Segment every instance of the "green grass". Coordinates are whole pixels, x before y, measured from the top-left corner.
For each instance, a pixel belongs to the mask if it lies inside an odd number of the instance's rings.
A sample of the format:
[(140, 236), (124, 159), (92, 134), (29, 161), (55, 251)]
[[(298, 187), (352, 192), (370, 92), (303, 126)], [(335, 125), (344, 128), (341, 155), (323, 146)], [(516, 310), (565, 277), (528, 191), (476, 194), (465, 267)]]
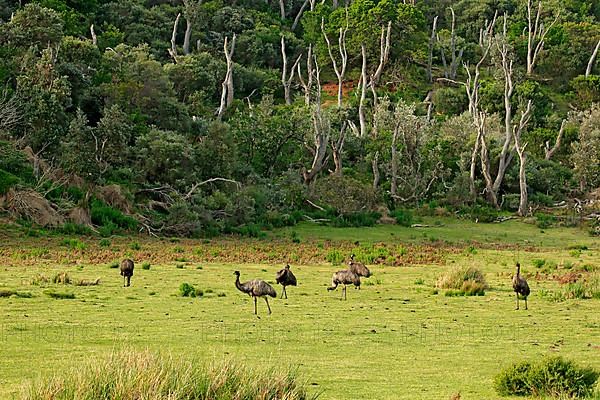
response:
[[(307, 380), (312, 394), (321, 393), (320, 399), (446, 399), (460, 391), (462, 399), (499, 399), (493, 385), (494, 376), (514, 362), (531, 361), (550, 355), (561, 355), (582, 365), (600, 370), (600, 298), (554, 300), (542, 294), (560, 292), (563, 288), (550, 276), (537, 280), (528, 275), (539, 271), (532, 260), (557, 260), (557, 273), (567, 272), (562, 266), (568, 261), (576, 266), (600, 264), (600, 244), (579, 230), (551, 228), (541, 235), (537, 227), (512, 221), (487, 225), (445, 220), (442, 227), (416, 229), (393, 226), (333, 229), (304, 224), (293, 227), (303, 239), (301, 244), (290, 243), (288, 230), (275, 231), (267, 246), (282, 236), (290, 247), (269, 262), (209, 262), (201, 257), (211, 257), (212, 247), (199, 255), (193, 249), (219, 245), (221, 238), (206, 242), (183, 239), (178, 244), (193, 263), (202, 263), (202, 269), (173, 267), (173, 250), (168, 243), (136, 236), (148, 259), (137, 259), (131, 287), (124, 288), (118, 269), (106, 268), (110, 261), (121, 258), (128, 249), (129, 238), (114, 238), (110, 250), (89, 242), (88, 248), (74, 255), (58, 241), (28, 238), (8, 240), (0, 255), (0, 289), (32, 293), (32, 298), (0, 297), (0, 347), (2, 351), (0, 398), (11, 398), (29, 380), (73, 370), (91, 357), (103, 358), (117, 349), (160, 351), (210, 362), (231, 358), (254, 370), (272, 366), (297, 367), (299, 375)], [(426, 229), (428, 234), (455, 243), (445, 253), (444, 262), (412, 264), (394, 266), (370, 265), (373, 285), (364, 285), (360, 291), (348, 288), (348, 301), (339, 301), (340, 291), (327, 292), (332, 273), (341, 268), (326, 261), (326, 255), (341, 239), (350, 241), (342, 255), (347, 257), (358, 239), (362, 243), (386, 243), (393, 256), (404, 250), (414, 256), (414, 243), (430, 244), (420, 231)], [(271, 282), (280, 296), (281, 287), (274, 285), (274, 276), (291, 252), (301, 255), (300, 246), (307, 246), (323, 256), (308, 265), (291, 264), (300, 286), (288, 288), (288, 300), (270, 299), (273, 314), (268, 316), (264, 300), (258, 299), (259, 319), (253, 313), (253, 299), (235, 289), (233, 271), (240, 270), (242, 281), (258, 278)], [(490, 287), (483, 296), (446, 296), (432, 286), (440, 275), (456, 266), (480, 268)], [(101, 279), (101, 286), (67, 286), (74, 299), (57, 301), (44, 294), (44, 290), (65, 290), (64, 285), (31, 286), (32, 279), (40, 274), (50, 277), (65, 271), (74, 282), (94, 276)], [(511, 279), (517, 259), (532, 289), (528, 309), (516, 311)], [(178, 296), (181, 282), (191, 282), (207, 289), (201, 300)], [(237, 238), (234, 246), (248, 259), (264, 241)], [(12, 256), (44, 245), (50, 252), (36, 261)], [(572, 259), (568, 246), (574, 244), (587, 246), (578, 259)], [(136, 268), (144, 262), (152, 263), (151, 271)], [(477, 252), (464, 251), (477, 240)], [(230, 250), (221, 250), (222, 257), (232, 256)], [(521, 246), (525, 237), (534, 247)], [(85, 264), (83, 272), (76, 267)]]

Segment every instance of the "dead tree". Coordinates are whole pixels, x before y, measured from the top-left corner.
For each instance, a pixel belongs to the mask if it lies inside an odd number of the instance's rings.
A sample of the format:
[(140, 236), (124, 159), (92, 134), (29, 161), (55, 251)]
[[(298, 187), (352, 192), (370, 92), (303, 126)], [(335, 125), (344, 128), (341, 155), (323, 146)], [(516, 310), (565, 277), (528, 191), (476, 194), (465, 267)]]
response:
[(371, 75), (369, 85), (371, 89), (373, 96), (374, 105), (376, 105), (378, 100), (376, 92), (376, 88), (379, 83), (381, 76), (386, 65), (389, 59), (389, 55), (391, 46), (391, 31), (392, 25), (391, 21), (388, 22), (387, 31), (383, 26), (381, 27), (380, 48), (380, 54), (379, 63), (375, 72)]
[(234, 33), (229, 50), (228, 47), (228, 37), (225, 37), (224, 44), (224, 52), (226, 59), (226, 63), (227, 69), (225, 77), (222, 83), (222, 88), (221, 99), (219, 108), (217, 112), (217, 116), (220, 117), (223, 115), (226, 109), (230, 107), (233, 101), (234, 96), (233, 79), (233, 66), (232, 57), (234, 52), (236, 36)]
[(438, 16), (435, 16), (433, 20), (432, 26), (432, 30), (429, 42), (429, 49), (427, 71), (427, 75), (429, 82), (433, 82), (432, 70), (433, 58), (433, 53), (434, 45), (436, 41), (436, 28), (437, 24)]
[(97, 36), (94, 29), (94, 24), (91, 24), (90, 29), (91, 36), (92, 40), (92, 44), (95, 46), (97, 46)]
[(457, 72), (458, 66), (462, 57), (464, 51), (464, 47), (460, 49), (457, 55), (456, 48), (456, 44), (455, 21), (455, 13), (452, 7), (450, 7), (452, 17), (451, 28), (451, 62), (449, 71), (448, 76), (451, 79), (455, 79)]
[[(500, 58), (500, 65), (504, 80), (504, 91), (505, 127), (505, 136), (503, 145), (498, 160), (498, 168), (495, 180), (491, 189), (494, 193), (494, 198), (496, 198), (506, 172), (512, 158), (511, 146), (513, 137), (512, 128), (512, 109), (511, 100), (514, 93), (514, 84), (513, 79), (514, 73), (512, 56), (509, 48), (507, 34), (507, 15), (504, 14), (503, 28), (502, 35), (496, 41), (496, 45)], [(493, 207), (498, 207), (497, 202), (492, 202)]]
[(193, 25), (197, 22), (200, 10), (202, 4), (202, 0), (183, 0), (184, 8), (184, 16), (186, 20), (186, 29), (184, 37), (183, 51), (185, 55), (190, 54), (190, 44), (191, 36)]
[(527, 75), (531, 75), (540, 52), (543, 50), (545, 38), (548, 32), (557, 21), (559, 17), (559, 13), (555, 18), (548, 28), (547, 30), (541, 21), (542, 4), (539, 0), (535, 21), (532, 12), (532, 0), (527, 0), (527, 17), (528, 23), (527, 28), (528, 34), (527, 57)]
[(15, 95), (9, 97), (7, 92), (5, 91), (0, 99), (0, 133), (9, 131), (19, 124), (24, 118), (24, 113), (20, 110), (22, 110), (23, 106)]
[(367, 83), (367, 62), (366, 49), (364, 44), (361, 44), (362, 64), (361, 71), (361, 75), (359, 83), (361, 92), (360, 93), (360, 97), (358, 111), (359, 116), (360, 132), (360, 137), (362, 138), (366, 137), (367, 132), (367, 128), (365, 110), (365, 106)]
[(588, 78), (591, 73), (594, 65), (595, 59), (600, 48), (600, 40), (599, 40), (594, 49), (591, 56), (586, 69), (585, 77)]
[(565, 126), (567, 122), (566, 118), (565, 120), (562, 121), (555, 143), (551, 149), (549, 140), (545, 142), (545, 160), (550, 160), (554, 153), (559, 149), (561, 144)]
[(168, 51), (170, 55), (173, 59), (176, 64), (177, 62), (177, 53), (176, 42), (176, 38), (178, 27), (179, 20), (181, 16), (181, 13), (178, 13), (174, 23), (171, 40), (171, 46), (169, 50), (168, 48)]
[(342, 108), (343, 82), (347, 66), (348, 56), (346, 48), (346, 34), (348, 30), (348, 14), (346, 8), (346, 26), (339, 29), (338, 45), (340, 56), (340, 65), (338, 68), (338, 64), (333, 54), (330, 41), (325, 30), (324, 21), (323, 17), (321, 21), (321, 29), (326, 42), (329, 56), (331, 60), (334, 71), (338, 79), (338, 107)]
[(379, 151), (376, 151), (371, 161), (373, 174), (373, 189), (377, 189), (380, 181), (379, 165), (378, 160), (379, 162)]
[(316, 0), (305, 0), (305, 1), (302, 5), (298, 13), (295, 18), (291, 27), (291, 30), (294, 31), (298, 25), (301, 18), (308, 4), (310, 4), (310, 11), (313, 11), (315, 6)]
[(284, 96), (286, 104), (290, 105), (292, 103), (291, 94), (291, 86), (293, 79), (295, 70), (302, 56), (300, 54), (289, 71), (289, 78), (288, 76), (287, 57), (285, 47), (285, 40), (283, 36), (281, 38), (281, 50), (283, 63), (282, 72), (282, 83), (284, 90)]
[(526, 176), (525, 168), (526, 164), (526, 156), (525, 149), (528, 143), (521, 144), (521, 139), (522, 133), (528, 123), (530, 118), (532, 101), (529, 99), (526, 109), (522, 114), (518, 125), (515, 126), (513, 130), (513, 135), (515, 142), (515, 148), (519, 157), (519, 177), (520, 199), (518, 212), (519, 216), (526, 216), (528, 213), (528, 200)]
[(306, 64), (307, 70), (307, 78), (305, 82), (302, 75), (300, 62), (297, 65), (297, 70), (298, 76), (300, 83), (303, 88), (305, 96), (305, 104), (309, 107), (311, 103), (311, 93), (313, 84), (314, 70), (313, 63), (312, 46), (310, 43), (307, 52), (307, 60)]
[(311, 108), (311, 118), (313, 126), (312, 139), (312, 147), (306, 144), (313, 155), (313, 159), (310, 170), (304, 169), (302, 174), (306, 185), (310, 185), (315, 179), (318, 173), (322, 170), (326, 163), (327, 149), (330, 133), (330, 123), (329, 119), (325, 114), (321, 106), (321, 95), (320, 70), (315, 56), (313, 60), (315, 68), (309, 71), (309, 75), (313, 74), (313, 78), (316, 85), (314, 103)]
[(348, 124), (347, 120), (341, 123), (339, 136), (330, 140), (331, 149), (335, 168), (332, 175), (342, 176), (342, 153), (343, 147), (345, 140), (345, 134)]

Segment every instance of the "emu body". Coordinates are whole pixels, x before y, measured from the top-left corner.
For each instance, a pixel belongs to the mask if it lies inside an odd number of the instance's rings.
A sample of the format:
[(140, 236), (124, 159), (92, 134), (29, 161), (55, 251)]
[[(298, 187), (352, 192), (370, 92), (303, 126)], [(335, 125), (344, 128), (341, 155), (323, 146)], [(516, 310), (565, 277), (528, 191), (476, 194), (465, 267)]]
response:
[(254, 298), (254, 311), (257, 316), (257, 298), (262, 297), (264, 298), (268, 308), (269, 314), (271, 314), (271, 310), (268, 301), (267, 296), (276, 297), (276, 292), (273, 287), (263, 280), (257, 279), (241, 283), (239, 278), (240, 276), (240, 272), (235, 270), (236, 279), (235, 284), (237, 289), (244, 293), (245, 293)]
[(276, 277), (276, 282), (283, 286), (281, 297), (282, 299), (284, 295), (287, 300), (286, 286), (297, 286), (297, 281), (295, 276), (290, 269), (290, 265), (286, 265), (284, 268), (277, 272)]
[(330, 291), (336, 289), (340, 284), (343, 285), (342, 293), (342, 297), (345, 301), (347, 299), (346, 295), (346, 291), (347, 285), (354, 285), (356, 289), (360, 289), (360, 276), (350, 270), (342, 270), (335, 272), (332, 276), (332, 282), (331, 286), (326, 289)]
[(354, 273), (361, 277), (365, 277), (367, 278), (371, 276), (370, 270), (362, 263), (354, 260), (355, 255), (353, 253), (350, 257), (350, 262), (348, 263), (349, 267), (348, 269)]
[(527, 298), (530, 294), (530, 290), (529, 286), (527, 282), (524, 278), (520, 276), (520, 263), (516, 263), (516, 273), (513, 278), (512, 282), (513, 288), (516, 294), (516, 310), (520, 309), (519, 308), (519, 294), (523, 297), (525, 301), (525, 309), (528, 310)]
[(130, 280), (133, 275), (134, 269), (134, 262), (130, 259), (124, 259), (120, 264), (120, 273), (123, 277), (124, 281), (124, 288), (125, 286), (129, 287), (130, 285)]

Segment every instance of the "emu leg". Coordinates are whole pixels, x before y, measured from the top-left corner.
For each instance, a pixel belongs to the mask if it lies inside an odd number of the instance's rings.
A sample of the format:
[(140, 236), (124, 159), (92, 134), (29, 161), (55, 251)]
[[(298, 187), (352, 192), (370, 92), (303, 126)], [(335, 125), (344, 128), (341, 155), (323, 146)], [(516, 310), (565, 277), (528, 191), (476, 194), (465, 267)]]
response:
[(132, 277), (128, 276), (127, 277), (127, 287), (131, 286), (130, 285), (130, 278)]
[(346, 291), (347, 287), (348, 286), (344, 285), (343, 292), (344, 300), (347, 300), (347, 296)]
[(126, 285), (126, 278), (123, 274), (123, 287), (127, 286)]
[(265, 301), (267, 305), (269, 313), (268, 311), (269, 315), (270, 314), (272, 313), (270, 307), (270, 305), (269, 305), (267, 297), (265, 297)]
[(285, 294), (285, 299), (289, 298), (287, 297), (286, 286), (283, 286), (283, 294)]
[(519, 302), (518, 293), (516, 293), (516, 301), (517, 307), (516, 305), (516, 310), (519, 310)]
[(257, 315), (257, 299), (258, 298), (254, 297), (254, 307), (255, 315)]
[(527, 301), (527, 297), (525, 297), (525, 307), (526, 311), (528, 308)]

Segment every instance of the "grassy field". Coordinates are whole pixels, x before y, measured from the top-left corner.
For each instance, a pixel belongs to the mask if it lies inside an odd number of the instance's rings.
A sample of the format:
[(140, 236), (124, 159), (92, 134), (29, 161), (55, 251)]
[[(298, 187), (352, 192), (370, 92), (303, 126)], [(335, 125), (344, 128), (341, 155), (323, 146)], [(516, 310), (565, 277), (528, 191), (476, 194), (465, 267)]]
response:
[[(494, 376), (509, 363), (557, 354), (600, 370), (600, 299), (555, 299), (565, 289), (556, 279), (574, 271), (587, 279), (598, 274), (600, 263), (600, 241), (577, 229), (541, 229), (514, 220), (499, 224), (477, 224), (449, 219), (424, 220), (429, 228), (405, 228), (394, 226), (353, 229), (335, 229), (306, 224), (269, 233), (267, 239), (163, 240), (140, 237), (103, 240), (99, 238), (26, 237), (11, 229), (0, 230), (0, 291), (17, 291), (16, 295), (0, 298), (0, 398), (18, 398), (22, 385), (36, 378), (67, 370), (85, 361), (119, 350), (144, 349), (203, 357), (211, 361), (232, 358), (251, 366), (297, 366), (309, 385), (325, 399), (445, 399), (459, 392), (462, 399), (498, 399), (492, 384)], [(342, 268), (325, 261), (335, 250), (347, 257), (353, 250), (367, 253), (375, 248), (385, 249), (377, 263), (369, 265), (374, 275), (364, 280), (361, 291), (348, 289), (348, 301), (340, 301), (340, 291), (326, 292), (332, 272)], [(300, 285), (288, 290), (289, 300), (272, 299), (273, 314), (268, 317), (265, 302), (259, 299), (259, 318), (254, 317), (252, 299), (235, 289), (233, 271), (240, 269), (242, 281), (257, 277), (270, 281), (286, 261), (291, 263)], [(482, 297), (449, 297), (433, 289), (438, 275), (456, 266), (474, 266), (483, 270), (491, 287)], [(515, 261), (520, 261), (532, 289), (528, 310), (514, 311), (515, 301), (510, 282)], [(125, 288), (113, 262), (129, 255), (137, 261), (131, 287)], [(101, 279), (98, 286), (80, 286), (51, 283), (53, 276), (65, 271), (72, 281)], [(179, 287), (184, 281), (203, 291), (203, 297), (179, 297)], [(75, 298), (55, 299), (52, 295), (73, 294)], [(142, 262), (150, 263), (149, 269), (142, 269)]]

